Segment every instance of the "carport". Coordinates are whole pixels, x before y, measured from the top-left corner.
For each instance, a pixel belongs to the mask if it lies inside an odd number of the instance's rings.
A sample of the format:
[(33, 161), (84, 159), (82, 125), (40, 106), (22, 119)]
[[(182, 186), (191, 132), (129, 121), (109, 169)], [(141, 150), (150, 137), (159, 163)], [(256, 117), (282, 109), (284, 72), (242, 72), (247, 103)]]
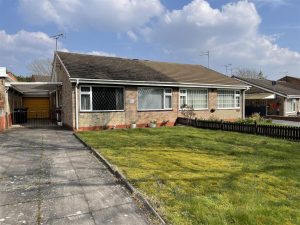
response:
[(275, 94), (269, 93), (251, 93), (246, 95), (246, 100), (245, 111), (246, 116), (250, 116), (254, 113), (260, 113), (261, 116), (274, 115), (276, 115), (277, 111), (276, 110), (277, 103), (275, 100)]
[(8, 99), (8, 103), (11, 114), (13, 124), (18, 124), (24, 126), (37, 127), (53, 125), (57, 124), (58, 121), (61, 122), (60, 119), (61, 112), (59, 109), (59, 102), (58, 98), (57, 91), (63, 83), (60, 82), (11, 82), (6, 84)]

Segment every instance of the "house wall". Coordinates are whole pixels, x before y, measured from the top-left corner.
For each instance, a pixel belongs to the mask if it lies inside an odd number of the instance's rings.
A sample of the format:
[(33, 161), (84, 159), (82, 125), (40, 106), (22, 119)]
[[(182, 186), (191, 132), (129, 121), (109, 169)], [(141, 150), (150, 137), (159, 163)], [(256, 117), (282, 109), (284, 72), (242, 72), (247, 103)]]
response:
[(5, 129), (6, 120), (5, 119), (5, 80), (2, 78), (0, 78), (0, 131)]
[(59, 98), (59, 106), (61, 106), (62, 110), (62, 121), (65, 126), (71, 128), (72, 130), (75, 126), (75, 87), (70, 81), (68, 75), (65, 71), (62, 66), (56, 66), (56, 71), (57, 81), (63, 83), (63, 85), (59, 88), (58, 92)]
[[(95, 130), (100, 129), (105, 127), (109, 127), (124, 128), (129, 127), (132, 121), (136, 121), (138, 127), (144, 127), (148, 125), (151, 120), (156, 120), (159, 126), (162, 125), (172, 126), (175, 124), (177, 117), (182, 116), (181, 112), (179, 108), (179, 88), (173, 88), (172, 99), (172, 104), (173, 110), (144, 111), (137, 111), (137, 86), (125, 86), (125, 110), (121, 112), (79, 112), (79, 119), (78, 124), (79, 130)], [(205, 119), (210, 119), (214, 118), (226, 120), (236, 120), (242, 118), (243, 113), (242, 111), (242, 107), (243, 100), (241, 94), (241, 109), (217, 109), (217, 89), (209, 89), (208, 96), (209, 96), (208, 109), (204, 110), (195, 110), (195, 117)], [(80, 93), (78, 91), (78, 106), (79, 104)], [(215, 112), (211, 113), (210, 110), (215, 108)]]
[(6, 80), (4, 78), (0, 79), (0, 130), (3, 130), (8, 128), (12, 125), (13, 113), (14, 109), (17, 108), (22, 107), (22, 95), (15, 91), (11, 89), (10, 89), (6, 92), (5, 84)]

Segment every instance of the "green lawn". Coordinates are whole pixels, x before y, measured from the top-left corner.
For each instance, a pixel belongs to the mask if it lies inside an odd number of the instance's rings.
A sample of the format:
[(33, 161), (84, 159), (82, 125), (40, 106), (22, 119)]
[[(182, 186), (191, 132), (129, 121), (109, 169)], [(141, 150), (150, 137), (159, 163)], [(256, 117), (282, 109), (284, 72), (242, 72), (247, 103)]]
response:
[(97, 132), (83, 132), (79, 134), (85, 141), (99, 150), (111, 163), (115, 165), (125, 174), (132, 184), (145, 194), (161, 215), (171, 224), (212, 224), (219, 225), (224, 224), (255, 225), (260, 224), (267, 225), (300, 224), (300, 143), (258, 136), (237, 133), (207, 130), (184, 127), (175, 127), (171, 128), (117, 130)]

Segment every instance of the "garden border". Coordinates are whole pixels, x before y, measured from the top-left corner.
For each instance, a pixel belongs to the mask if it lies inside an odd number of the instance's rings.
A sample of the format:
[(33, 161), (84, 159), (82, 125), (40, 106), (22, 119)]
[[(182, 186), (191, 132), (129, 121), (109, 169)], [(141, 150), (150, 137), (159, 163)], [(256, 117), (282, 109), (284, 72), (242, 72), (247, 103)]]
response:
[(143, 204), (144, 208), (148, 210), (153, 216), (155, 216), (162, 225), (166, 225), (166, 223), (163, 219), (144, 196), (137, 189), (133, 187), (127, 179), (114, 165), (110, 164), (106, 158), (100, 153), (95, 149), (84, 141), (74, 132), (73, 134), (84, 146), (88, 148), (97, 159), (104, 163), (104, 164), (113, 175), (119, 180), (121, 184), (123, 184), (126, 188), (133, 196), (135, 198)]

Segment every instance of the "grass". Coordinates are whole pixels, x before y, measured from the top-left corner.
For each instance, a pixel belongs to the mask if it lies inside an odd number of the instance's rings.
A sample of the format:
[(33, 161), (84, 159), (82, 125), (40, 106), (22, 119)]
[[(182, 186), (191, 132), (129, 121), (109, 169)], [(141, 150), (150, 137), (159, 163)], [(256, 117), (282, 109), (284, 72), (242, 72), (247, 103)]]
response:
[(132, 184), (145, 194), (162, 216), (171, 224), (204, 224), (219, 225), (224, 224), (255, 225), (260, 224), (267, 225), (300, 224), (300, 143), (251, 135), (227, 132), (198, 129), (187, 127), (172, 127), (174, 128), (117, 130), (97, 132), (83, 132), (79, 134), (84, 140), (97, 149), (113, 164), (117, 166), (125, 174)]

